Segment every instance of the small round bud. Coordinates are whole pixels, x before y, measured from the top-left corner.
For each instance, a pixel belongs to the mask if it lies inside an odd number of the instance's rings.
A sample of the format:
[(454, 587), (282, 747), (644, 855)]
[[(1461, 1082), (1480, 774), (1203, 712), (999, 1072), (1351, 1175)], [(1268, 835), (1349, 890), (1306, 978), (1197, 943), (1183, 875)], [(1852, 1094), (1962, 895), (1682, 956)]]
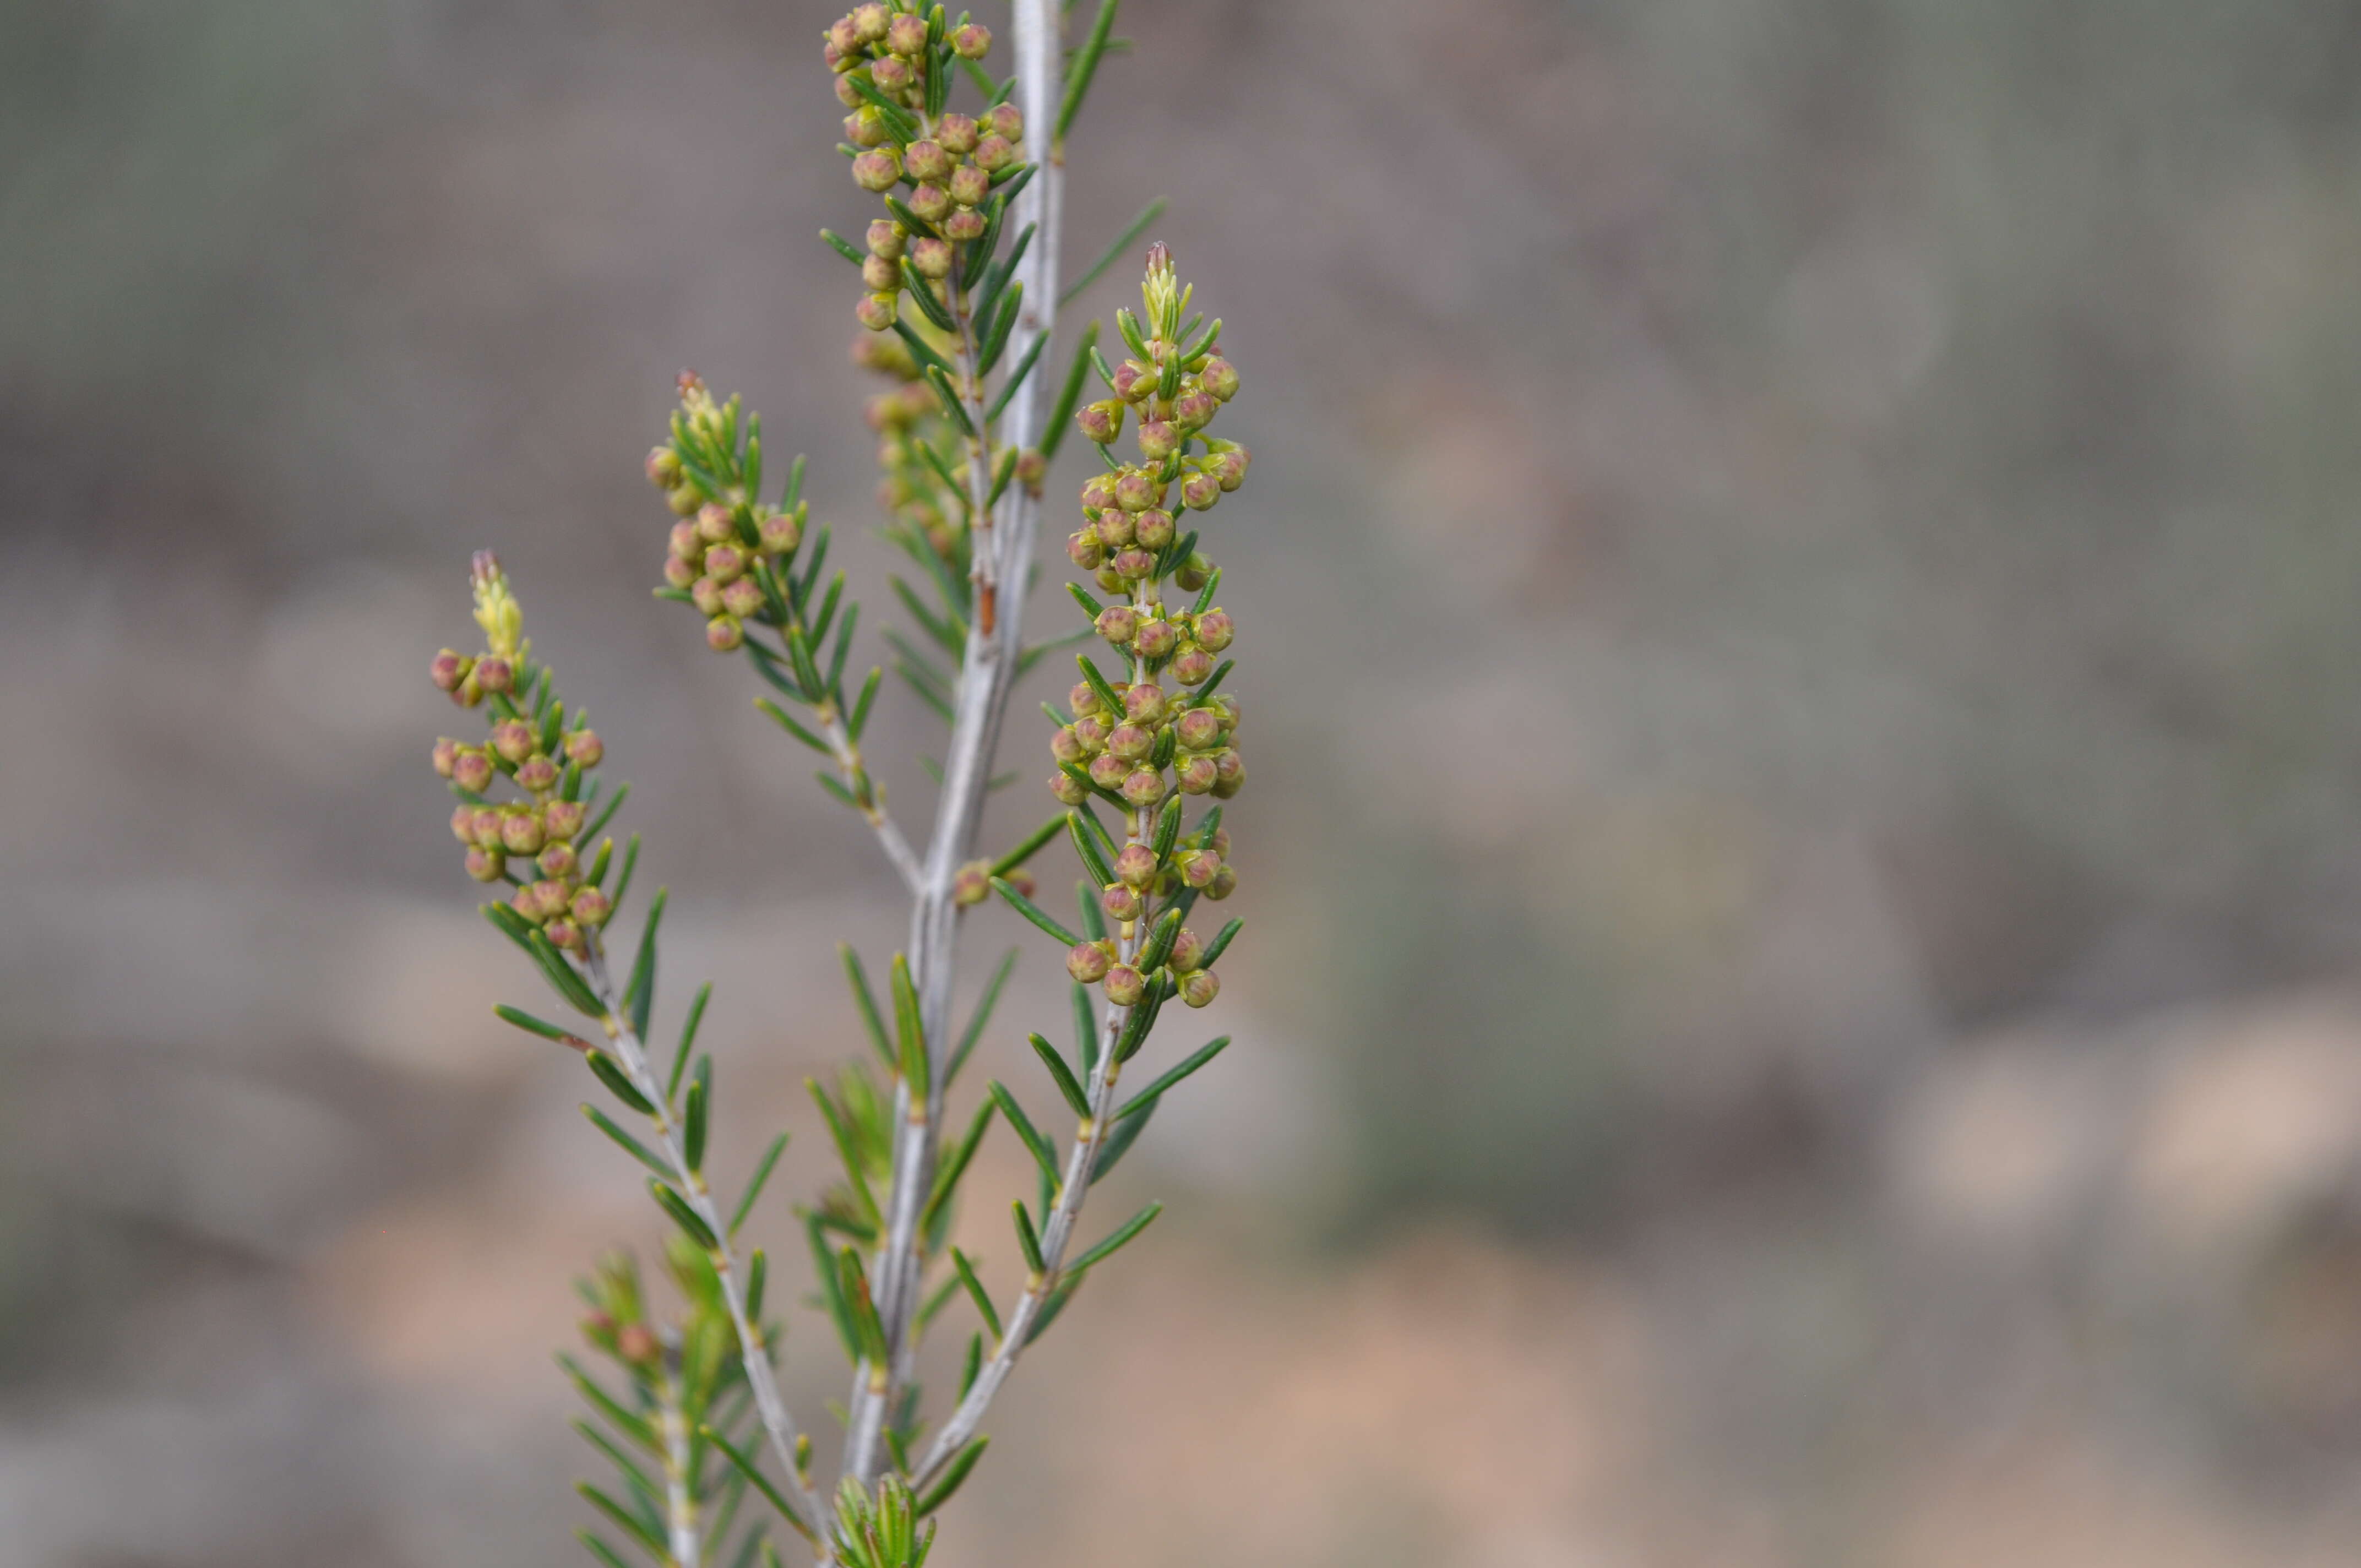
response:
[(1138, 891), (1126, 883), (1115, 883), (1103, 889), (1100, 902), (1102, 909), (1107, 917), (1120, 923), (1137, 919), (1144, 908), (1144, 903)]
[(575, 891), (569, 905), (571, 917), (585, 927), (598, 927), (604, 924), (611, 911), (610, 900), (598, 887), (584, 886)]
[(987, 199), (991, 190), (989, 171), (983, 167), (975, 163), (961, 164), (949, 180), (948, 188), (951, 201), (963, 207), (978, 207)]
[(886, 5), (874, 0), (854, 6), (848, 18), (857, 41), (873, 43), (886, 37), (890, 24), (891, 13)]
[(1054, 732), (1049, 745), (1053, 759), (1061, 764), (1082, 762), (1088, 755), (1072, 726), (1065, 726)]
[(1119, 791), (1126, 801), (1136, 807), (1144, 807), (1155, 805), (1162, 799), (1166, 792), (1163, 778), (1157, 770), (1143, 767), (1133, 771), (1124, 782)]
[(593, 730), (583, 729), (573, 731), (566, 737), (565, 749), (567, 759), (586, 770), (596, 767), (603, 759), (603, 740)]
[(1182, 981), (1180, 991), (1180, 999), (1192, 1008), (1202, 1008), (1211, 1003), (1218, 994), (1220, 984), (1216, 974), (1210, 970), (1199, 970), (1189, 974)]
[(800, 525), (796, 518), (789, 514), (777, 514), (764, 519), (760, 526), (761, 545), (766, 554), (783, 555), (795, 550), (800, 542)]
[(909, 247), (908, 259), (911, 267), (921, 275), (931, 280), (939, 280), (948, 275), (952, 258), (951, 247), (944, 240), (929, 236), (922, 236), (913, 240)]
[(672, 587), (685, 589), (690, 587), (700, 575), (699, 566), (676, 555), (669, 555), (665, 561), (662, 575), (666, 584)]
[(436, 741), (432, 752), (432, 764), (437, 775), (445, 779), (453, 778), (460, 751), (459, 743), (449, 738), (441, 738)]
[(1208, 359), (1196, 374), (1200, 387), (1217, 400), (1225, 402), (1235, 396), (1239, 383), (1238, 374), (1226, 359), (1216, 356)]
[(1154, 745), (1154, 732), (1144, 724), (1126, 722), (1115, 727), (1107, 739), (1106, 753), (1125, 762), (1139, 762), (1149, 754)]
[(1174, 678), (1186, 686), (1198, 686), (1211, 675), (1215, 665), (1214, 658), (1199, 647), (1192, 646), (1187, 649), (1172, 661), (1169, 668)]
[(935, 139), (922, 139), (911, 143), (906, 151), (904, 168), (914, 180), (941, 183), (948, 181), (954, 167), (952, 156)]
[(890, 190), (901, 178), (900, 156), (890, 147), (876, 147), (864, 151), (853, 159), (851, 168), (855, 182), (864, 189), (875, 192)]
[(1176, 934), (1168, 957), (1168, 965), (1177, 974), (1185, 975), (1201, 968), (1206, 945), (1195, 931), (1184, 927)]
[(577, 857), (571, 845), (562, 842), (546, 843), (536, 858), (536, 864), (544, 877), (562, 881), (570, 877), (577, 867)]
[(1202, 890), (1210, 884), (1222, 864), (1221, 858), (1209, 850), (1190, 850), (1176, 855), (1175, 862), (1182, 882), (1188, 886)]
[(884, 332), (894, 325), (897, 316), (897, 301), (895, 295), (879, 292), (864, 294), (855, 304), (855, 317), (861, 325), (873, 332)]
[(891, 294), (897, 291), (902, 286), (902, 279), (897, 261), (873, 255), (863, 258), (861, 272), (863, 287), (873, 292)]
[(1038, 447), (1026, 447), (1019, 455), (1016, 471), (1017, 479), (1026, 487), (1028, 492), (1038, 497), (1041, 484), (1046, 476), (1048, 462)]
[(990, 867), (987, 861), (977, 860), (966, 863), (957, 869), (952, 881), (951, 894), (954, 905), (964, 907), (981, 905), (990, 894)]
[(1016, 158), (1016, 149), (1009, 139), (997, 134), (987, 134), (981, 138), (972, 155), (974, 165), (987, 171), (995, 171), (1009, 165)]
[(907, 234), (897, 222), (879, 218), (869, 225), (865, 236), (867, 247), (872, 255), (889, 260), (898, 259), (903, 253)]
[(504, 856), (479, 847), (469, 848), (465, 859), (465, 866), (468, 875), (478, 882), (488, 883), (499, 881), (502, 876), (505, 867)]
[(1174, 581), (1177, 587), (1186, 592), (1198, 592), (1210, 579), (1213, 563), (1201, 552), (1191, 552), (1174, 572)]
[[(858, 89), (854, 86), (851, 74), (840, 74), (835, 78), (834, 88), (840, 104), (849, 108), (858, 108), (864, 102)], [(833, 57), (835, 52), (832, 43), (828, 52)], [(832, 57), (829, 62), (832, 68), (837, 61)]]
[(679, 482), (683, 470), (680, 457), (669, 444), (652, 448), (645, 460), (644, 471), (650, 483), (660, 489), (669, 489)]
[(986, 57), (992, 43), (992, 36), (988, 28), (980, 24), (971, 23), (953, 29), (950, 40), (953, 50), (960, 58), (970, 60), (979, 60)]
[(1210, 472), (1188, 475), (1181, 482), (1180, 494), (1183, 506), (1190, 510), (1201, 511), (1210, 510), (1217, 503), (1222, 491), (1218, 477)]
[(1245, 447), (1233, 444), (1216, 454), (1219, 459), (1218, 477), (1221, 489), (1226, 492), (1235, 491), (1242, 484), (1250, 462), (1250, 455)]
[(1144, 548), (1160, 552), (1172, 542), (1175, 532), (1175, 521), (1170, 513), (1159, 508), (1151, 508), (1137, 514), (1135, 522), (1137, 541)]
[(561, 916), (550, 920), (544, 928), (544, 934), (554, 946), (561, 949), (579, 952), (587, 949), (587, 943), (581, 931), (572, 920)]
[(1066, 548), (1069, 557), (1078, 568), (1087, 571), (1095, 570), (1104, 559), (1104, 549), (1094, 531), (1087, 528), (1076, 532), (1069, 536)]
[(765, 598), (760, 585), (751, 576), (741, 576), (726, 585), (721, 592), (722, 608), (725, 612), (742, 620), (755, 618), (764, 606)]
[(1137, 613), (1131, 606), (1116, 605), (1104, 609), (1093, 623), (1097, 634), (1113, 645), (1120, 646), (1131, 641), (1136, 633), (1137, 625)]
[(1182, 793), (1193, 795), (1201, 795), (1209, 793), (1218, 782), (1214, 763), (1209, 756), (1198, 755), (1179, 762), (1176, 768), (1176, 781)]
[(1127, 403), (1138, 402), (1146, 400), (1153, 393), (1160, 378), (1160, 372), (1136, 360), (1127, 359), (1117, 367), (1111, 379), (1112, 389), (1119, 399)]
[(701, 564), (706, 543), (694, 521), (683, 520), (672, 525), (668, 533), (668, 554), (672, 558)]
[(1195, 433), (1210, 423), (1219, 409), (1218, 400), (1203, 389), (1194, 389), (1182, 394), (1173, 404), (1172, 422), (1178, 431), (1185, 434)]
[(938, 123), (936, 138), (947, 150), (955, 155), (963, 156), (974, 150), (979, 142), (981, 132), (976, 121), (968, 115), (953, 113), (943, 115)]
[(502, 825), (506, 818), (507, 813), (498, 808), (483, 807), (476, 810), (471, 826), (471, 835), (475, 843), (479, 847), (497, 851), (502, 848)]
[(886, 38), (887, 48), (895, 55), (910, 57), (918, 55), (927, 46), (928, 27), (927, 20), (919, 15), (903, 13), (894, 16), (889, 24)]
[(473, 822), (477, 808), (469, 805), (463, 803), (455, 806), (449, 824), (455, 838), (463, 844), (472, 844), (475, 840)]
[(1090, 792), (1080, 782), (1061, 772), (1046, 782), (1049, 791), (1060, 803), (1069, 806), (1080, 806), (1090, 798)]
[(1092, 984), (1103, 980), (1112, 966), (1112, 957), (1107, 945), (1085, 941), (1071, 948), (1067, 958), (1067, 969), (1071, 979), (1078, 983)]
[(1087, 681), (1076, 684), (1069, 692), (1070, 705), (1073, 712), (1078, 716), (1099, 713), (1103, 706), (1096, 686)]
[(1160, 488), (1149, 474), (1138, 469), (1126, 469), (1117, 477), (1114, 488), (1115, 504), (1127, 512), (1139, 512), (1155, 506), (1159, 499)]
[(483, 692), (501, 693), (510, 690), (513, 683), (513, 671), (509, 660), (494, 656), (479, 660), (469, 673)]
[(1092, 782), (1102, 788), (1117, 789), (1130, 772), (1130, 763), (1109, 750), (1094, 757), (1089, 765), (1087, 772)]
[(512, 763), (520, 762), (532, 754), (538, 741), (533, 728), (521, 720), (505, 720), (495, 726), (491, 733), (492, 747), (501, 757)]
[(1157, 858), (1152, 849), (1145, 844), (1134, 843), (1126, 846), (1116, 858), (1113, 869), (1119, 881), (1136, 890), (1145, 890), (1154, 881), (1159, 868)]
[(1111, 564), (1102, 565), (1094, 575), (1094, 579), (1102, 589), (1112, 594), (1121, 594), (1128, 591), (1131, 586)]
[(951, 200), (945, 187), (927, 181), (915, 186), (905, 203), (915, 214), (930, 223), (939, 223), (952, 209)]
[(1104, 716), (1094, 714), (1079, 718), (1072, 728), (1085, 754), (1093, 756), (1105, 750), (1110, 732), (1110, 727)]
[(571, 891), (555, 879), (538, 880), (522, 891), (530, 894), (543, 920), (564, 916), (568, 911)]
[(1217, 902), (1226, 899), (1235, 889), (1237, 879), (1235, 870), (1225, 863), (1215, 875), (1212, 883), (1205, 891), (1204, 896)]
[(972, 208), (962, 208), (954, 211), (942, 221), (942, 231), (949, 240), (963, 243), (980, 239), (990, 225), (984, 214)]
[(876, 60), (871, 65), (872, 82), (889, 97), (898, 97), (908, 90), (917, 76), (908, 62), (900, 59), (889, 57)]
[(702, 503), (700, 492), (695, 484), (685, 481), (666, 493), (666, 505), (676, 515), (685, 517), (695, 513)]
[(470, 672), (474, 662), (467, 656), (445, 647), (435, 655), (430, 665), (430, 678), (437, 688), (446, 693), (456, 692)]
[(1231, 837), (1227, 828), (1217, 828), (1207, 846), (1216, 854), (1226, 860), (1231, 851)]
[(736, 536), (735, 521), (730, 509), (717, 502), (707, 502), (697, 512), (696, 526), (698, 536), (708, 544), (719, 544), (734, 540)]
[(1175, 726), (1177, 745), (1193, 751), (1210, 750), (1219, 744), (1221, 727), (1218, 716), (1210, 708), (1193, 707), (1180, 713)]
[(883, 117), (874, 106), (862, 103), (841, 122), (846, 140), (856, 148), (870, 148), (881, 147), (891, 140), (891, 135)]
[(533, 855), (543, 847), (544, 840), (544, 826), (537, 816), (528, 812), (518, 812), (506, 815), (501, 827), (502, 843), (507, 850), (520, 855)]
[(535, 883), (518, 887), (510, 898), (510, 905), (518, 916), (536, 926), (545, 918), (541, 912), (539, 901), (534, 893)]
[(734, 544), (723, 543), (714, 545), (707, 551), (704, 561), (706, 574), (716, 581), (725, 585), (739, 577), (744, 570), (745, 559), (743, 552)]
[(1013, 143), (1023, 139), (1024, 121), (1021, 112), (1012, 104), (1005, 102), (993, 107), (983, 122), (983, 127)]
[(1146, 550), (1134, 548), (1119, 553), (1110, 563), (1116, 575), (1127, 583), (1144, 581), (1154, 575), (1156, 561), (1155, 554)]
[(1197, 617), (1195, 622), (1195, 641), (1210, 652), (1219, 653), (1231, 645), (1235, 632), (1234, 622), (1224, 610), (1215, 608)]
[(544, 804), (542, 812), (546, 838), (570, 841), (581, 829), (587, 817), (587, 806), (581, 801), (555, 800)]
[(707, 639), (709, 648), (718, 652), (729, 652), (736, 650), (743, 641), (743, 627), (738, 620), (726, 614), (714, 616), (708, 623)]
[(1126, 405), (1111, 399), (1086, 404), (1075, 416), (1076, 427), (1085, 438), (1102, 446), (1111, 444), (1121, 433)]
[(721, 585), (709, 576), (700, 576), (689, 587), (692, 602), (700, 612), (709, 617), (722, 612)]
[(1087, 513), (1115, 507), (1116, 503), (1114, 477), (1111, 474), (1102, 473), (1093, 476), (1082, 485), (1079, 501)]
[(1133, 514), (1111, 507), (1099, 513), (1094, 528), (1101, 542), (1111, 551), (1128, 547), (1137, 541), (1137, 530)]
[(1246, 775), (1242, 760), (1235, 748), (1222, 751), (1215, 759), (1216, 781), (1211, 793), (1218, 799), (1232, 798), (1242, 786)]
[[(660, 1354), (660, 1346), (653, 1332), (642, 1323), (635, 1322), (623, 1327), (616, 1336), (616, 1348), (619, 1358), (631, 1365), (647, 1365), (655, 1362)], [(862, 7), (869, 10), (878, 7)]]
[(555, 762), (545, 755), (534, 754), (518, 767), (515, 780), (521, 787), (538, 793), (552, 789), (558, 781), (559, 771)]
[(1140, 625), (1133, 642), (1134, 650), (1140, 657), (1151, 660), (1161, 660), (1171, 654), (1179, 644), (1179, 632), (1170, 621), (1151, 620)]
[(1182, 438), (1180, 432), (1168, 420), (1149, 420), (1140, 425), (1137, 435), (1141, 454), (1151, 462), (1161, 462), (1178, 449)]
[(1116, 1005), (1128, 1007), (1137, 1004), (1145, 994), (1145, 981), (1138, 970), (1129, 965), (1116, 965), (1110, 969), (1105, 978), (1106, 993), (1110, 1002)]

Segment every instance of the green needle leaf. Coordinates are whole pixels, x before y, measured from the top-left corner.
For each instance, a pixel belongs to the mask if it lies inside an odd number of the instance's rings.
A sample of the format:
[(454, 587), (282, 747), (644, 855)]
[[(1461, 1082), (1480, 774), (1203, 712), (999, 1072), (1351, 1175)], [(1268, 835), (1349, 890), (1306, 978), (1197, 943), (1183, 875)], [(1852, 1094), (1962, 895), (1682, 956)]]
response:
[(1001, 1320), (987, 1292), (973, 1269), (972, 1263), (961, 1250), (954, 1246), (950, 1249), (957, 1274), (974, 1303), (983, 1321), (996, 1342), (1003, 1334)]
[(856, 952), (849, 944), (840, 943), (839, 949), (857, 1008), (876, 1054), (890, 1072), (896, 1068), (895, 1054), (865, 976), (865, 972)]
[(693, 1172), (701, 1172), (705, 1157), (708, 1125), (708, 1085), (701, 1080), (695, 1080), (689, 1084), (684, 1115), (684, 1154), (688, 1168)]
[(782, 1132), (772, 1142), (750, 1179), (731, 1216), (728, 1228), (730, 1235), (734, 1237), (751, 1213), (774, 1168), (789, 1142), (789, 1134)]
[(1033, 1155), (1045, 1176), (1055, 1185), (1058, 1179), (1057, 1159), (1051, 1145), (1034, 1126), (1010, 1091), (996, 1080), (988, 1084), (988, 1091), (997, 1102), (1003, 1114)]
[(1005, 878), (993, 877), (992, 887), (1016, 911), (1041, 930), (1067, 947), (1078, 945), (1081, 939), (1049, 916), (1015, 889)]
[(1071, 124), (1085, 99), (1097, 66), (1108, 45), (1108, 41), (1118, 7), (1118, 0), (1102, 0), (1089, 36), (1075, 56), (1067, 74), (1067, 84), (1052, 138), (1052, 148), (1062, 146)]
[(941, 1480), (914, 1504), (914, 1517), (922, 1518), (935, 1513), (950, 1500), (981, 1459), (990, 1441), (988, 1436), (979, 1436), (964, 1447), (948, 1467)]
[(649, 1185), (652, 1195), (689, 1238), (709, 1253), (719, 1250), (720, 1244), (710, 1229), (676, 1190), (662, 1182), (651, 1181)]
[(632, 1083), (617, 1061), (605, 1051), (594, 1047), (586, 1054), (588, 1064), (597, 1078), (627, 1107), (643, 1115), (655, 1116), (656, 1107)]
[(811, 1530), (793, 1507), (748, 1456), (708, 1423), (701, 1428), (701, 1435), (719, 1450), (730, 1462), (793, 1528), (808, 1539), (814, 1539)]
[(1068, 375), (1043, 426), (1038, 448), (1045, 461), (1053, 457), (1071, 425), (1071, 416), (1078, 402), (1099, 332), (1099, 323), (1095, 320), (1086, 325), (1080, 336)]
[(1060, 1091), (1078, 1118), (1087, 1121), (1090, 1115), (1088, 1101), (1082, 1087), (1056, 1047), (1038, 1033), (1028, 1035), (1028, 1041), (1048, 1069)]
[(593, 1484), (580, 1481), (576, 1487), (577, 1493), (605, 1515), (610, 1522), (645, 1546), (661, 1560), (668, 1560), (667, 1549), (659, 1536), (633, 1513), (617, 1503)]
[(593, 1124), (659, 1178), (670, 1179), (675, 1174), (671, 1167), (595, 1106), (584, 1102), (580, 1108)]
[(525, 1032), (578, 1049), (588, 1050), (590, 1043), (557, 1025), (551, 1024), (520, 1009), (505, 1004), (496, 1004), (493, 1010), (502, 1020)]
[(1159, 1215), (1163, 1209), (1161, 1202), (1152, 1202), (1115, 1232), (1067, 1266), (1065, 1271), (1070, 1277), (1081, 1275), (1118, 1250), (1135, 1237)]
[(1111, 265), (1135, 244), (1141, 235), (1166, 210), (1167, 199), (1159, 196), (1143, 210), (1093, 264), (1061, 293), (1060, 302), (1061, 307), (1089, 287)]
[(1229, 1036), (1215, 1038), (1151, 1082), (1148, 1086), (1128, 1100), (1115, 1114), (1111, 1122), (1120, 1123), (1150, 1111), (1159, 1097), (1217, 1057), (1231, 1043)]

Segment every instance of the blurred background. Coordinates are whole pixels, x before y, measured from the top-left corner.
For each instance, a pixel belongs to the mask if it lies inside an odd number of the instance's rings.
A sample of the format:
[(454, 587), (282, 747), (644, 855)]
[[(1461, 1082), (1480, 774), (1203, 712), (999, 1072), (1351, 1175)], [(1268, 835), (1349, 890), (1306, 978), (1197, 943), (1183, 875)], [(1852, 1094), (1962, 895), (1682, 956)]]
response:
[[(1157, 1047), (1240, 1041), (1160, 1116), (1103, 1208), (1166, 1198), (1171, 1212), (1065, 1317), (995, 1409), (987, 1468), (947, 1516), (944, 1564), (1285, 1563), (1363, 1568), (2296, 1567), (2352, 1562), (2361, 1515), (2361, 6), (2324, 0), (1134, 1), (1073, 151), (1069, 266), (1088, 260), (1147, 199), (1246, 378), (1227, 423), (1257, 452), (1253, 484), (1209, 521), (1237, 620), (1253, 784), (1231, 814), (1247, 922), (1218, 1006)], [(668, 517), (639, 473), (685, 364), (763, 410), (887, 620), (848, 275), (813, 234), (862, 224), (806, 0), (37, 1), (7, 6), (0, 106), (0, 1563), (41, 1568), (574, 1563), (581, 1449), (549, 1351), (572, 1337), (571, 1278), (601, 1246), (660, 1234), (628, 1168), (579, 1122), (579, 1069), (489, 1017), (538, 986), (474, 916), (426, 750), (454, 721), (424, 663), (467, 637), (466, 553), (497, 544), (569, 695), (589, 705), (674, 903), (662, 1018), (711, 974), (727, 1173), (785, 1124), (799, 1139), (754, 1231), (796, 1257), (788, 1210), (823, 1164), (801, 1079), (859, 1047), (831, 943), (896, 944), (901, 906), (876, 857), (682, 613), (649, 601)], [(983, 1053), (1028, 1085), (1020, 1030), (1065, 1015), (1055, 955), (1003, 911), (971, 922), (963, 995), (1010, 943), (1027, 953)], [(878, 754), (906, 817), (926, 817), (931, 723), (890, 692)], [(1012, 839), (1045, 810), (1027, 697), (992, 834)], [(842, 1392), (824, 1328), (798, 1318), (788, 1380), (805, 1412)], [(1027, 1185), (1007, 1139), (987, 1146), (985, 1191)], [(987, 1275), (1011, 1289), (1013, 1247), (978, 1223)], [(1111, 312), (1127, 264), (1075, 307)]]

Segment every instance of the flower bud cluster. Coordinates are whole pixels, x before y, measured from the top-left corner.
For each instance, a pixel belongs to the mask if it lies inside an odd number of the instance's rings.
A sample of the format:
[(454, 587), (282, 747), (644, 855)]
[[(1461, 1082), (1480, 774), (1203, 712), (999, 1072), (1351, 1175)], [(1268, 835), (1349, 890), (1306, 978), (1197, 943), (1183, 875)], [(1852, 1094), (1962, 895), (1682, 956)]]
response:
[[(488, 648), (471, 657), (445, 648), (431, 663), (431, 679), (462, 707), (487, 707), (488, 736), (479, 745), (441, 738), (431, 754), (434, 769), (461, 795), (449, 822), (470, 876), (483, 884), (507, 880), (517, 884), (511, 906), (563, 949), (583, 953), (610, 914), (608, 900), (577, 848), (588, 815), (581, 781), (603, 761), (603, 742), (577, 713), (568, 728), (565, 706), (555, 696), (545, 666), (533, 664), (522, 630), (521, 610), (496, 560), (487, 552), (477, 554), (473, 571), (477, 619), (487, 633)], [(514, 798), (497, 802), (488, 796), (503, 778), (514, 788)]]
[(953, 58), (981, 61), (992, 47), (989, 29), (963, 18), (951, 26), (939, 4), (923, 9), (913, 0), (869, 0), (838, 19), (827, 31), (823, 55), (837, 78), (837, 95), (849, 110), (844, 127), (853, 181), (881, 196), (906, 188), (895, 208), (869, 226), (862, 272), (865, 291), (854, 313), (863, 326), (881, 332), (895, 324), (900, 294), (914, 274), (929, 285), (949, 276), (955, 247), (983, 237), (991, 223), (984, 207), (993, 191), (1023, 167), (1024, 117), (1012, 104), (997, 103), (978, 116), (941, 112)]
[[(775, 507), (754, 499), (737, 455), (740, 405), (736, 397), (719, 406), (694, 372), (683, 372), (679, 381), (681, 403), (674, 422), (674, 440), (651, 451), (645, 465), (649, 481), (664, 491), (676, 521), (671, 525), (663, 575), (668, 596), (686, 599), (707, 620), (707, 643), (717, 652), (730, 652), (744, 642), (744, 623), (771, 609), (777, 588), (771, 575), (802, 543), (808, 516), (807, 502)], [(698, 477), (687, 459), (691, 451), (722, 455), (730, 474), (711, 474), (714, 484)], [(749, 442), (749, 458), (759, 477), (759, 435)]]

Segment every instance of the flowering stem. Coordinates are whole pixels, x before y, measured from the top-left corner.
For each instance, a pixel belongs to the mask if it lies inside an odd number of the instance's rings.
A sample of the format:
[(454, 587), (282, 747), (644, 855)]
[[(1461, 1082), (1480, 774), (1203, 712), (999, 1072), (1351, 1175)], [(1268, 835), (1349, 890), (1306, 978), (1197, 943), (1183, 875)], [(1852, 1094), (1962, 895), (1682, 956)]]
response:
[(672, 1558), (677, 1568), (699, 1568), (703, 1553), (691, 1470), (689, 1434), (676, 1374), (667, 1371), (659, 1383), (659, 1425), (665, 1447), (666, 1525)]

